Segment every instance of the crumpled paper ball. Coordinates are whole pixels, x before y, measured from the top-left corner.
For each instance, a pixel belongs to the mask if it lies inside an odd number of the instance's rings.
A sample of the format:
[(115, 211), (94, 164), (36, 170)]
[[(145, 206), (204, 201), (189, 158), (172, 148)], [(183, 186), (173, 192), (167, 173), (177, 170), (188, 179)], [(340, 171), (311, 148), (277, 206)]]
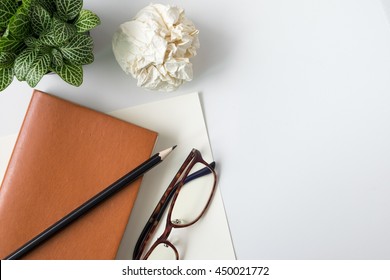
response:
[(144, 8), (131, 20), (120, 25), (118, 30), (114, 34), (112, 42), (114, 55), (118, 63), (125, 72), (131, 75), (138, 80), (137, 85), (151, 90), (170, 91), (174, 90), (186, 81), (191, 81), (193, 77), (192, 64), (189, 59), (196, 55), (196, 51), (199, 47), (198, 31), (190, 20), (186, 18), (184, 10), (178, 7), (159, 4), (151, 4)]

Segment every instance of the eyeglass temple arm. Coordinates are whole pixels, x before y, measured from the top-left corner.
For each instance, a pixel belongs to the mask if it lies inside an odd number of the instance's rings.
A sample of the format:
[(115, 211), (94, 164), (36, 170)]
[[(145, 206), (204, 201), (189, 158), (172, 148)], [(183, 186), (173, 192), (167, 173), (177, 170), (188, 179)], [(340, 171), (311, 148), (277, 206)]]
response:
[[(193, 180), (203, 176), (211, 173), (211, 170), (207, 167), (205, 167), (187, 176), (185, 180), (184, 179), (184, 184), (185, 184)], [(212, 169), (214, 170), (215, 168), (215, 163), (214, 161), (209, 164)]]
[[(149, 219), (147, 223), (142, 231), (138, 240), (135, 247), (133, 255), (133, 259), (137, 259), (140, 258), (139, 253), (140, 255), (139, 249), (147, 234), (152, 226), (156, 221), (159, 222), (165, 211), (172, 197), (179, 185), (180, 184), (176, 184), (170, 193), (169, 193), (165, 202), (162, 206), (160, 210), (155, 219)], [(211, 170), (207, 167), (205, 167), (191, 174), (186, 177), (183, 183), (183, 185), (193, 180), (211, 173)], [(214, 161), (209, 164), (214, 171), (215, 167), (215, 161)]]

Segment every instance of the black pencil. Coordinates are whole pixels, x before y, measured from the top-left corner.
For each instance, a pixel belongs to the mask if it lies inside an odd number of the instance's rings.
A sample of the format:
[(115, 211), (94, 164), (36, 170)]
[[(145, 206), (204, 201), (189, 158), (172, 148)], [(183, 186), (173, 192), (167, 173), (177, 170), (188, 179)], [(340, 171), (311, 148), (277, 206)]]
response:
[(78, 218), (86, 213), (103, 201), (121, 189), (133, 182), (145, 173), (164, 160), (164, 158), (177, 146), (173, 146), (154, 155), (134, 169), (125, 175), (90, 199), (68, 214), (48, 228), (29, 241), (5, 258), (7, 260), (18, 259), (51, 237), (70, 224)]

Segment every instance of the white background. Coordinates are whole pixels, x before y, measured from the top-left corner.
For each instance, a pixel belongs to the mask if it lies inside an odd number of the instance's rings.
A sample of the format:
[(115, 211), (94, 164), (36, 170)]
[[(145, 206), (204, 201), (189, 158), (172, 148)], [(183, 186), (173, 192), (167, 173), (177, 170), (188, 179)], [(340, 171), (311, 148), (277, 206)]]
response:
[[(55, 75), (46, 76), (36, 88), (105, 112), (196, 91), (200, 92), (214, 157), (220, 166), (220, 186), (235, 248), (238, 259), (390, 259), (390, 131), (390, 28), (387, 11), (390, 11), (388, 0), (243, 0), (231, 2), (221, 0), (161, 1), (182, 6), (200, 31), (201, 48), (194, 62), (194, 80), (173, 93), (156, 93), (137, 88), (135, 79), (125, 75), (115, 61), (111, 48), (111, 38), (119, 24), (130, 19), (151, 1), (128, 1), (122, 0), (100, 1), (84, 0), (85, 7), (91, 9), (101, 17), (102, 25), (92, 31), (95, 42), (95, 62), (85, 68), (84, 83), (80, 88), (69, 87)], [(17, 133), (32, 91), (25, 84), (15, 81), (10, 87), (0, 94), (0, 136)]]

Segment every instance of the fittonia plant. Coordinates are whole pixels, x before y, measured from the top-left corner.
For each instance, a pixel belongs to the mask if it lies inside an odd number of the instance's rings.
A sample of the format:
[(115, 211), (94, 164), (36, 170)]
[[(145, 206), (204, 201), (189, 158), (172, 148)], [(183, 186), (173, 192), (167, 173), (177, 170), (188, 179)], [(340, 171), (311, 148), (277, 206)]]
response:
[(0, 0), (0, 92), (8, 87), (15, 77), (20, 81), (26, 81), (30, 87), (35, 87), (44, 75), (50, 72), (55, 72), (66, 82), (75, 86), (81, 85), (83, 80), (83, 72), (82, 65), (93, 63), (93, 40), (89, 34), (90, 30), (100, 24), (100, 18), (91, 11), (83, 9), (83, 0)]

